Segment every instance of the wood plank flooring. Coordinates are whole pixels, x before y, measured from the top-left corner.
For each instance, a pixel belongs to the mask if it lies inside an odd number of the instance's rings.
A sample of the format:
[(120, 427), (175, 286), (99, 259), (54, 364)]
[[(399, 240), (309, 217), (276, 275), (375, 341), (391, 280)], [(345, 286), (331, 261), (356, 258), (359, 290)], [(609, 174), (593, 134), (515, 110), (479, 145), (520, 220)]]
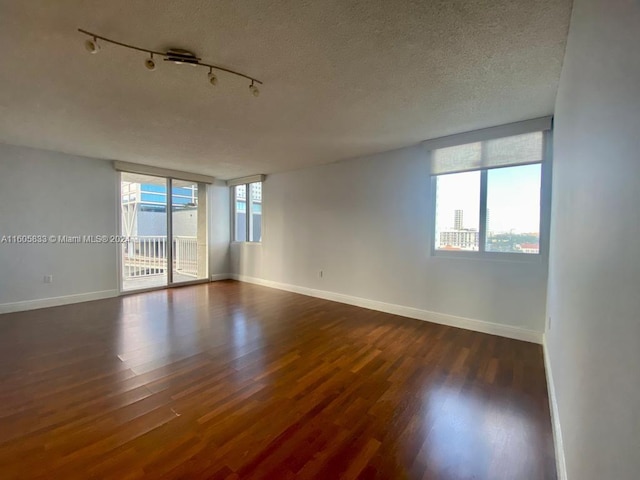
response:
[(226, 281), (0, 316), (0, 479), (140, 479), (455, 479), (528, 480), (557, 478), (541, 346), (419, 321), (253, 285)]

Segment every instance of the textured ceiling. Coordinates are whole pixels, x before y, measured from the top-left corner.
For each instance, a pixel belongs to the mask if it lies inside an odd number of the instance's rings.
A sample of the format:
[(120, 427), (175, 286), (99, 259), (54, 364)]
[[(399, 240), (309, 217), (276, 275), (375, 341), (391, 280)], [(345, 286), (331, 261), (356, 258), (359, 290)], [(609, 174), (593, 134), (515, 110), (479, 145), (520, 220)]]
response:
[[(276, 1), (146, 0), (59, 0), (0, 0), (0, 37), (3, 52), (0, 69), (0, 142), (37, 147), (82, 155), (148, 164), (229, 178), (256, 173), (271, 173), (388, 150), (439, 136), (552, 114), (570, 16), (571, 0), (419, 0), (284, 0)], [(151, 49), (181, 47), (195, 51), (204, 60), (240, 70), (265, 81), (260, 98), (250, 96), (247, 81), (221, 73), (217, 88), (207, 84), (207, 69), (161, 63), (153, 73), (143, 68), (144, 54), (104, 44), (99, 55), (87, 54), (78, 27)]]

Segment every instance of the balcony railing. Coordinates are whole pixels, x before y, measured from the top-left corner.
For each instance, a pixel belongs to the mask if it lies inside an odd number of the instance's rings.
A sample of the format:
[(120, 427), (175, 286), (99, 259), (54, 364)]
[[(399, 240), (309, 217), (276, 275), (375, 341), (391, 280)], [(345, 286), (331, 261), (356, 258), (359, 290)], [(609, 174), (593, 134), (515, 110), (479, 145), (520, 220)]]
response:
[[(138, 236), (130, 238), (124, 245), (122, 252), (123, 258), (122, 262), (123, 270), (123, 276), (125, 280), (145, 277), (149, 277), (167, 274), (167, 266), (168, 248), (166, 236)], [(173, 269), (175, 273), (198, 279), (198, 260), (197, 237), (175, 236), (172, 244), (174, 255)]]
[(196, 237), (179, 236), (174, 236), (174, 245), (175, 269), (178, 273), (198, 278), (198, 262), (197, 239)]

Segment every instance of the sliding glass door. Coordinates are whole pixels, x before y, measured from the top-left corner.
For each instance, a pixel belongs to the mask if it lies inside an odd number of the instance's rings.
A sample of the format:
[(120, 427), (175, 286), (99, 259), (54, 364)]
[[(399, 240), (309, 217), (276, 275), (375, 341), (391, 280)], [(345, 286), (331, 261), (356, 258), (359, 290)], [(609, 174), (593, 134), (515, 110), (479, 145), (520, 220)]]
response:
[(120, 250), (121, 280), (121, 291), (143, 290), (203, 280), (208, 278), (206, 184), (190, 182), (174, 179), (122, 172), (120, 185), (121, 193), (120, 207), (122, 240)]
[(172, 283), (182, 283), (207, 278), (207, 258), (206, 185), (180, 180), (172, 180), (171, 195), (171, 215), (173, 246)]
[(164, 286), (168, 284), (167, 262), (169, 246), (167, 240), (167, 179), (158, 177), (122, 172), (121, 177), (121, 274), (121, 290), (128, 291)]

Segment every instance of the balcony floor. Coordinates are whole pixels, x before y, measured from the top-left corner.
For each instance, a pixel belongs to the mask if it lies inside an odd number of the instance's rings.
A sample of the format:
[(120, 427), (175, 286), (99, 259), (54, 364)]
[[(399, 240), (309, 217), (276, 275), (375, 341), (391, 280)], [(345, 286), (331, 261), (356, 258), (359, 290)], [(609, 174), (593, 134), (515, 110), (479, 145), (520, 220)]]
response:
[[(153, 275), (136, 277), (123, 280), (122, 291), (133, 291), (165, 286), (167, 285), (167, 276), (163, 274), (161, 275)], [(178, 273), (174, 273), (174, 284), (177, 284), (197, 280), (197, 278), (187, 275), (183, 275)]]

